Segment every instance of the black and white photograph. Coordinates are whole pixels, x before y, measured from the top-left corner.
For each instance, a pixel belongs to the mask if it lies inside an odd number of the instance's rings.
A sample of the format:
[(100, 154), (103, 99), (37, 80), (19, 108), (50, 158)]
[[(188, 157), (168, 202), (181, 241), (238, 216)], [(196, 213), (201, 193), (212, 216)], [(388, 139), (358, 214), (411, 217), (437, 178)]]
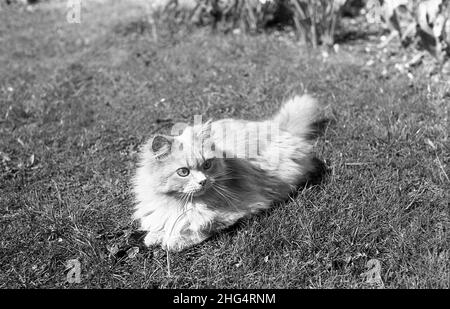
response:
[(288, 291), (328, 289), (364, 290), (393, 289), (450, 289), (450, 125), (450, 0), (0, 0), (0, 289), (101, 289), (150, 290), (167, 290), (164, 302), (176, 304), (286, 304)]

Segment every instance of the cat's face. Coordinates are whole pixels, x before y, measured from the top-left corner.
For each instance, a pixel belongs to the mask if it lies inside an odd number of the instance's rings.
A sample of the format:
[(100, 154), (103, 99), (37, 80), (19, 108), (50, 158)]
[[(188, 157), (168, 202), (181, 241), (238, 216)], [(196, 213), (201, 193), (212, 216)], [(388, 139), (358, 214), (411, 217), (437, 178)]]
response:
[(196, 158), (196, 160), (179, 160), (177, 165), (171, 165), (176, 168), (169, 176), (167, 179), (167, 187), (169, 190), (177, 192), (181, 195), (199, 197), (208, 192), (215, 185), (216, 177), (220, 174), (221, 168), (221, 164), (220, 160), (213, 158)]
[(187, 128), (182, 135), (175, 137), (157, 137), (153, 140), (152, 149), (156, 159), (153, 171), (159, 178), (160, 184), (160, 191), (170, 194), (174, 194), (183, 199), (188, 199), (199, 198), (211, 191), (216, 190), (220, 185), (220, 181), (226, 176), (226, 166), (224, 160), (216, 157), (213, 150), (214, 146), (200, 134), (191, 128)]

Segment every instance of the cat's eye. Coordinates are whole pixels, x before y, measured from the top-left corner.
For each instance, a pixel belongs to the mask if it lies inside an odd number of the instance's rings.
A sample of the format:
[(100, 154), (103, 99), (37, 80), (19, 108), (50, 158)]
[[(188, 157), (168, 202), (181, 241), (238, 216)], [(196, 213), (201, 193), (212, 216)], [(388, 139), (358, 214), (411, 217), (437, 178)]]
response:
[(209, 170), (207, 169), (211, 168), (212, 164), (212, 160), (210, 159), (206, 160), (203, 164), (203, 169), (205, 170)]
[(190, 171), (188, 168), (182, 167), (184, 168), (180, 168), (177, 170), (177, 174), (182, 177), (185, 177), (189, 175)]

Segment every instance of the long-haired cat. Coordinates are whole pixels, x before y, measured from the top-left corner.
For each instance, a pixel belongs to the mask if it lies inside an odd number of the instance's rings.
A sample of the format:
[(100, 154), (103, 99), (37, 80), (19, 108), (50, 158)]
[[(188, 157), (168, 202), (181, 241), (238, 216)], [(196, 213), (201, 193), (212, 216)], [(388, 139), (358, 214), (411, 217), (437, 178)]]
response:
[(137, 202), (134, 218), (140, 221), (141, 229), (147, 232), (144, 242), (148, 246), (159, 244), (167, 250), (178, 251), (203, 241), (215, 232), (232, 225), (242, 218), (269, 208), (274, 202), (286, 200), (299, 184), (305, 181), (314, 168), (310, 136), (312, 124), (318, 114), (318, 104), (311, 96), (304, 95), (295, 97), (287, 101), (273, 119), (262, 121), (251, 121), (227, 119), (188, 126), (177, 136), (156, 136), (149, 140), (142, 148), (140, 163), (134, 179), (134, 191)]

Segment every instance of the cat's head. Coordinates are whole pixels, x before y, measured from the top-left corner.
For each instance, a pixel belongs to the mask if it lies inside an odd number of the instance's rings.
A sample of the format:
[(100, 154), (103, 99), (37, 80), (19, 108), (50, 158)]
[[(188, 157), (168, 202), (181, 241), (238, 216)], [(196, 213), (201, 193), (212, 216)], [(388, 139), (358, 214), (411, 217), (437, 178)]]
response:
[(158, 181), (158, 191), (169, 194), (177, 195), (181, 198), (200, 198), (204, 195), (213, 190), (226, 175), (226, 168), (224, 160), (216, 156), (214, 144), (209, 137), (210, 129), (210, 123), (199, 126), (187, 127), (180, 136), (165, 136), (159, 135), (154, 137), (147, 146), (152, 157), (151, 164), (151, 177), (155, 177)]

